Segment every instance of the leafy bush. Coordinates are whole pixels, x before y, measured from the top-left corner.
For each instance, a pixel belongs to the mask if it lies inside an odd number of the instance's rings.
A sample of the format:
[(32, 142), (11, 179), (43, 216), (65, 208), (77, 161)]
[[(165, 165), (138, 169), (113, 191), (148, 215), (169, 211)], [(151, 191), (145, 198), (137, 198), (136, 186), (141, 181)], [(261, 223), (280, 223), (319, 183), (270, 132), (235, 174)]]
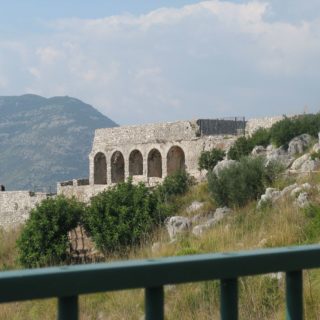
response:
[(162, 219), (162, 217), (157, 216), (156, 204), (157, 206), (156, 198), (144, 184), (134, 185), (130, 178), (127, 182), (120, 183), (113, 188), (105, 191), (92, 198), (91, 203), (86, 212), (84, 221), (86, 229), (92, 237), (98, 248), (104, 252), (111, 252), (120, 249), (124, 249), (129, 246), (139, 244), (148, 234)]
[(208, 170), (208, 171), (213, 169), (219, 161), (223, 160), (223, 159), (225, 155), (225, 151), (224, 151), (220, 149), (213, 148), (209, 151), (202, 151), (199, 158), (198, 163), (199, 170), (204, 170), (202, 169)]
[(246, 138), (247, 137), (241, 136), (243, 137), (239, 137), (234, 144), (229, 150), (228, 154), (228, 158), (235, 160), (240, 160), (241, 157), (246, 156), (250, 154), (254, 146), (252, 144), (251, 140)]
[(287, 118), (287, 117), (280, 121), (274, 124), (271, 128), (270, 134), (271, 136), (271, 140), (275, 145), (279, 147), (279, 146), (283, 145), (287, 146), (291, 139), (297, 136), (305, 133), (309, 134), (314, 137), (317, 137), (317, 135), (320, 130), (320, 113), (315, 114), (302, 115), (292, 118)]
[(311, 242), (317, 241), (319, 240), (320, 228), (320, 206), (317, 204), (312, 204), (305, 208), (305, 214), (307, 218), (307, 224), (305, 229), (305, 233), (307, 242)]
[(64, 262), (68, 259), (67, 249), (69, 244), (68, 239), (68, 232), (77, 226), (80, 221), (84, 208), (83, 204), (74, 199), (68, 199), (62, 196), (55, 197), (44, 200), (31, 211), (30, 217), (27, 221), (17, 242), (19, 253), (19, 260), (22, 265), (26, 267), (33, 267), (57, 264)]
[(166, 177), (161, 185), (154, 189), (153, 193), (156, 199), (157, 205), (157, 211), (159, 216), (164, 217), (169, 215), (176, 210), (178, 210), (179, 202), (177, 200), (177, 196), (180, 196), (186, 193), (194, 182), (193, 178), (184, 170), (178, 171), (171, 175)]
[(214, 173), (209, 173), (208, 178), (208, 187), (211, 194), (214, 199), (219, 206), (243, 206), (250, 200), (256, 199), (264, 193), (266, 186), (270, 185), (276, 176), (276, 166), (274, 165), (266, 167), (262, 158), (258, 157), (254, 158), (250, 157), (243, 157), (240, 161), (220, 171), (218, 175)]
[(270, 129), (262, 128), (260, 128), (254, 132), (250, 138), (248, 138), (249, 142), (252, 147), (260, 145), (261, 146), (267, 147), (270, 143), (271, 138), (271, 134)]

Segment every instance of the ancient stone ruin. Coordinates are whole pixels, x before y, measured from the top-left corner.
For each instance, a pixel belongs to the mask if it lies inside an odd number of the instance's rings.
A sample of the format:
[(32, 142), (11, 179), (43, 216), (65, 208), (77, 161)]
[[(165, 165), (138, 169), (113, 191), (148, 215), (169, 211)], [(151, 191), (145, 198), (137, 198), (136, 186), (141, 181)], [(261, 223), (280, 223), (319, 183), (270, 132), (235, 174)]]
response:
[(246, 122), (242, 119), (233, 118), (220, 120), (213, 119), (207, 120), (181, 121), (170, 123), (164, 123), (101, 129), (96, 130), (92, 150), (89, 156), (89, 179), (74, 180), (58, 183), (58, 194), (63, 194), (67, 196), (74, 196), (83, 201), (89, 201), (90, 197), (108, 187), (132, 177), (133, 182), (143, 182), (150, 186), (154, 185), (162, 181), (162, 179), (178, 170), (185, 170), (197, 179), (205, 175), (198, 170), (198, 159), (201, 151), (210, 149), (214, 147), (224, 149), (228, 149), (238, 135), (244, 133)]

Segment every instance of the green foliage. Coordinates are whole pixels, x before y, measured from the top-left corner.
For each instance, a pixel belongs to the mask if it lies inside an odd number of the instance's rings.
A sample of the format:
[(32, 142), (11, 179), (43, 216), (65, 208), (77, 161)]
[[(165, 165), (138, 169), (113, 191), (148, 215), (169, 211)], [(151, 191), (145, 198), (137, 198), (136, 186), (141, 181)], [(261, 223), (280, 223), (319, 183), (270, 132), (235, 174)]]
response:
[(174, 211), (178, 210), (181, 205), (180, 201), (178, 201), (182, 199), (177, 197), (186, 193), (190, 188), (190, 186), (194, 184), (194, 179), (184, 170), (180, 170), (182, 171), (177, 171), (173, 174), (166, 177), (161, 185), (154, 189), (153, 193), (156, 199), (157, 203), (157, 211), (159, 216), (164, 217), (169, 215)]
[(80, 221), (84, 209), (84, 205), (74, 199), (68, 199), (62, 196), (54, 198), (50, 198), (43, 201), (31, 211), (30, 217), (27, 221), (17, 242), (19, 253), (19, 260), (22, 265), (26, 267), (34, 267), (58, 264), (66, 261), (68, 258), (67, 250), (68, 246), (68, 231), (76, 227)]
[(234, 144), (229, 150), (228, 154), (228, 158), (235, 160), (240, 160), (241, 157), (249, 155), (252, 150), (254, 146), (253, 146), (251, 141), (249, 137), (248, 140), (246, 137), (242, 136), (243, 137), (239, 137)]
[(156, 206), (157, 205), (156, 198), (144, 184), (134, 185), (130, 178), (127, 182), (120, 183), (113, 188), (105, 191), (92, 198), (91, 204), (87, 210), (84, 221), (86, 228), (93, 239), (98, 248), (104, 252), (111, 252), (120, 249), (124, 249), (129, 246), (139, 244), (148, 234), (162, 219), (157, 213)]
[(282, 145), (288, 145), (291, 139), (297, 136), (305, 133), (309, 134), (314, 137), (317, 137), (317, 135), (320, 130), (320, 113), (314, 114), (302, 115), (291, 118), (286, 117), (282, 120), (274, 124), (271, 128), (270, 133), (271, 137), (271, 141), (278, 147)]
[(228, 206), (230, 207), (237, 206), (241, 207), (247, 204), (249, 200), (254, 200), (261, 196), (264, 192), (266, 186), (270, 185), (277, 175), (278, 170), (275, 164), (265, 167), (263, 159), (259, 157), (254, 158), (248, 157), (243, 157), (240, 161), (220, 171), (218, 175), (214, 173), (209, 173), (208, 178), (208, 187), (211, 194), (214, 199), (219, 206)]
[(204, 170), (202, 169), (208, 170), (208, 171), (213, 169), (219, 161), (223, 160), (223, 159), (225, 155), (225, 151), (224, 151), (220, 149), (213, 148), (209, 151), (202, 151), (199, 158), (198, 163), (199, 170)]
[(305, 214), (308, 220), (308, 222), (306, 226), (305, 231), (306, 238), (308, 242), (312, 243), (319, 240), (320, 230), (320, 205), (316, 204), (311, 204), (306, 208), (305, 209)]
[(263, 146), (265, 147), (269, 145), (270, 143), (271, 136), (270, 129), (260, 128), (258, 130), (257, 129), (249, 139), (248, 137), (249, 142), (252, 147), (257, 146)]

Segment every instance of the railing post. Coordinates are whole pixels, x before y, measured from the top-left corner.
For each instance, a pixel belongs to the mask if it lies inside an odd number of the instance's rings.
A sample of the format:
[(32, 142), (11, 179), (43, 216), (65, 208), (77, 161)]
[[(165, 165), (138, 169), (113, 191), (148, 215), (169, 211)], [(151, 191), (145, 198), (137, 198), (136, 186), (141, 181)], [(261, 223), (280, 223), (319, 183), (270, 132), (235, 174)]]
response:
[(78, 296), (73, 296), (69, 297), (59, 297), (58, 300), (58, 320), (78, 320)]
[(292, 271), (286, 273), (286, 320), (303, 320), (303, 291), (302, 270), (299, 271)]
[(238, 318), (238, 284), (237, 279), (222, 279), (220, 284), (221, 300), (220, 305), (221, 319), (224, 320), (237, 320)]
[(161, 287), (147, 288), (145, 290), (145, 310), (146, 320), (163, 320), (164, 318), (164, 290), (162, 285)]

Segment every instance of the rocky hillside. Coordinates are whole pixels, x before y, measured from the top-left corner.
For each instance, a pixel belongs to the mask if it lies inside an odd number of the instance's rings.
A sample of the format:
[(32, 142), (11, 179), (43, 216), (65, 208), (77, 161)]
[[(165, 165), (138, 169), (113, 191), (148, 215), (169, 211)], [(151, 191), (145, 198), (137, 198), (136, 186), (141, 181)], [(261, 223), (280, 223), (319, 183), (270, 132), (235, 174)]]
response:
[(20, 96), (0, 96), (0, 184), (4, 184), (8, 190), (25, 189), (48, 191), (54, 190), (57, 181), (80, 177), (86, 177), (88, 173), (88, 154), (90, 150), (95, 129), (100, 128), (117, 126), (117, 124), (90, 106), (77, 99), (69, 97), (55, 97), (47, 99), (36, 95), (27, 94)]

